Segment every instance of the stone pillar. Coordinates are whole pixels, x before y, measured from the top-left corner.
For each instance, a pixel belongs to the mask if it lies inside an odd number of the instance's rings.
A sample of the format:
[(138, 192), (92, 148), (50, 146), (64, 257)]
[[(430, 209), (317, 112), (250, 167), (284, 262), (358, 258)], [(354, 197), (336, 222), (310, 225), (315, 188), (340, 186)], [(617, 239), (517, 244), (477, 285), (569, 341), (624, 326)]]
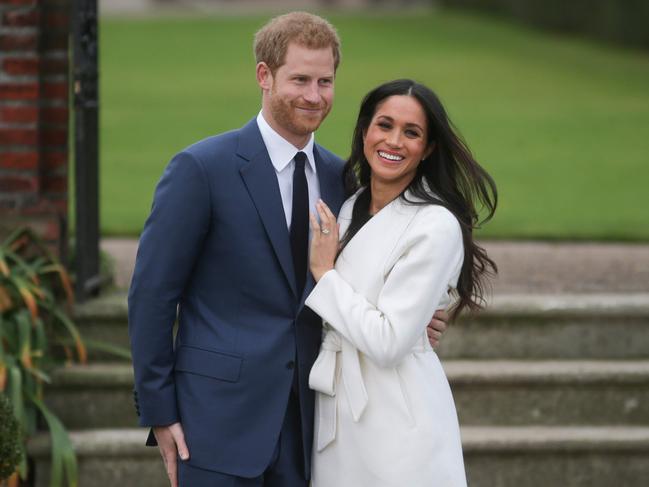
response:
[(65, 257), (68, 211), (68, 168), (69, 70), (70, 0), (0, 0), (0, 237), (21, 225), (31, 225), (61, 257)]

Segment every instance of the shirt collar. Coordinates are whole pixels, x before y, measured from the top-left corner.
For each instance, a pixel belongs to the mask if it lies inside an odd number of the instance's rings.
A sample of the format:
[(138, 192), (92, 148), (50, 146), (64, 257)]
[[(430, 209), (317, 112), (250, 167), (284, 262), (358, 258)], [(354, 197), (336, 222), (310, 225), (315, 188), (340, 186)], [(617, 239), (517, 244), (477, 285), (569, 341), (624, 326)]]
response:
[(309, 165), (314, 173), (316, 173), (314, 154), (314, 134), (312, 133), (305, 147), (301, 149), (297, 148), (276, 132), (268, 123), (263, 116), (263, 110), (257, 115), (257, 123), (265, 145), (272, 163), (277, 172), (281, 172), (293, 159), (299, 150), (306, 154)]

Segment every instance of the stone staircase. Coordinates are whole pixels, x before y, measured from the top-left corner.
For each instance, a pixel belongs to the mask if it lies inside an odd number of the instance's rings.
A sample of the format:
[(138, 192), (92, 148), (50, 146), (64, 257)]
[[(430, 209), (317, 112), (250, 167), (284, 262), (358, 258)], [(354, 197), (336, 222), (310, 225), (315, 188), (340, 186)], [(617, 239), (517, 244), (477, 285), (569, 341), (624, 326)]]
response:
[[(496, 296), (488, 310), (451, 326), (438, 350), (451, 383), (461, 423), (467, 472), (470, 487), (644, 487), (649, 485), (649, 294), (626, 295)], [(96, 353), (91, 365), (58, 369), (46, 399), (70, 430), (79, 457), (80, 487), (148, 487), (168, 485), (157, 449), (143, 447), (146, 431), (137, 427), (132, 401), (132, 372), (129, 363), (108, 362), (109, 358)], [(85, 337), (127, 345), (125, 296), (119, 293), (79, 307), (77, 317)], [(37, 460), (37, 486), (47, 486), (48, 436), (34, 437), (29, 449)]]

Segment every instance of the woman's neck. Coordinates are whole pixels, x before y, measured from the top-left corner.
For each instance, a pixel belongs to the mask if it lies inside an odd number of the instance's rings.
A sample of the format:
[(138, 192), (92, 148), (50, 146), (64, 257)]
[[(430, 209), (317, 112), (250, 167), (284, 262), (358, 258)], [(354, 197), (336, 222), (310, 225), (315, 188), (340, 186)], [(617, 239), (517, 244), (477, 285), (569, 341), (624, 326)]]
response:
[(372, 216), (377, 213), (400, 195), (408, 186), (412, 180), (412, 178), (405, 181), (393, 181), (388, 183), (371, 178), (370, 182), (371, 190), (371, 199), (369, 208), (369, 212)]

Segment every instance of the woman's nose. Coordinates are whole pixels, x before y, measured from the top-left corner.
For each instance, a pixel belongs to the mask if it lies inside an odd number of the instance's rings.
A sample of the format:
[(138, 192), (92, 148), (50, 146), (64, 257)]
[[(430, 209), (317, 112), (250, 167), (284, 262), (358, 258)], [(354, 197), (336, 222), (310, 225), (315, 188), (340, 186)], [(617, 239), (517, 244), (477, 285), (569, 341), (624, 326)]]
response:
[(398, 130), (392, 130), (387, 134), (386, 141), (387, 144), (393, 147), (400, 147), (401, 143), (401, 136)]

